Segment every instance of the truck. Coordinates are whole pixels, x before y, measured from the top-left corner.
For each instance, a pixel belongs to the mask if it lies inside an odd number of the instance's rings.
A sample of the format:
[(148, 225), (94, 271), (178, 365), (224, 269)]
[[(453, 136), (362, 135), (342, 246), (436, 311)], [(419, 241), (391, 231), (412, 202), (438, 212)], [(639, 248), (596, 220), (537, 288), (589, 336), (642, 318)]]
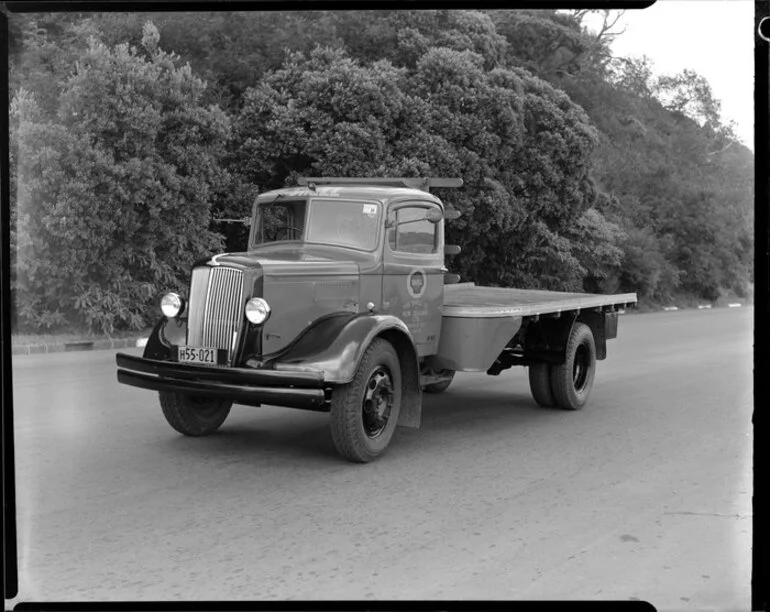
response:
[(542, 407), (576, 411), (586, 405), (594, 382), (596, 362), (607, 357), (607, 341), (617, 336), (618, 315), (636, 302), (636, 294), (606, 295), (478, 286), (450, 273), (444, 261), (461, 250), (457, 245), (445, 245), (445, 224), (459, 217), (459, 210), (445, 205), (430, 189), (461, 187), (462, 179), (417, 177), (397, 178), (304, 177), (295, 185), (258, 194), (251, 217), (247, 251), (214, 255), (193, 264), (188, 294), (166, 293), (160, 301), (161, 316), (147, 340), (142, 356), (116, 354), (118, 382), (157, 392), (163, 414), (172, 428), (187, 436), (210, 435), (222, 425), (234, 404), (258, 407), (264, 404), (330, 413), (331, 438), (341, 457), (361, 464), (378, 458), (389, 446), (397, 427), (420, 427), (423, 393), (442, 393), (450, 386), (455, 372), (485, 372), (493, 377), (514, 366), (527, 367), (532, 398)]

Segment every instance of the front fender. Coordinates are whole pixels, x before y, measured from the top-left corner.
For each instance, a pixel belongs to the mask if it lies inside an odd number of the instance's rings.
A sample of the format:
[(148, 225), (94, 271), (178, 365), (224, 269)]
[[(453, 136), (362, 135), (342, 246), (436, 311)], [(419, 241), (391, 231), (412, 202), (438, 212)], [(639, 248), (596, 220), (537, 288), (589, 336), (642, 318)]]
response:
[(289, 370), (299, 370), (308, 369), (324, 371), (326, 381), (337, 384), (346, 384), (353, 380), (357, 368), (366, 349), (374, 338), (384, 332), (392, 329), (406, 335), (411, 340), (411, 336), (405, 324), (398, 318), (388, 315), (349, 315), (341, 314), (322, 318), (306, 329), (298, 340), (287, 351), (266, 364), (276, 369)]
[(187, 323), (186, 319), (177, 318), (173, 319), (162, 317), (157, 323), (153, 329), (148, 339), (143, 355), (144, 358), (163, 360), (167, 360), (171, 358), (171, 349), (172, 345), (184, 344), (186, 339)]
[(384, 337), (393, 345), (399, 357), (402, 373), (402, 394), (403, 402), (399, 425), (419, 428), (421, 407), (421, 394), (418, 356), (409, 330), (401, 320), (391, 315), (352, 315), (348, 313), (340, 313), (320, 320), (307, 329), (299, 339), (285, 352), (267, 365), (277, 370), (298, 371), (323, 371), (325, 381), (334, 384), (346, 384), (352, 381), (365, 351), (376, 337)]

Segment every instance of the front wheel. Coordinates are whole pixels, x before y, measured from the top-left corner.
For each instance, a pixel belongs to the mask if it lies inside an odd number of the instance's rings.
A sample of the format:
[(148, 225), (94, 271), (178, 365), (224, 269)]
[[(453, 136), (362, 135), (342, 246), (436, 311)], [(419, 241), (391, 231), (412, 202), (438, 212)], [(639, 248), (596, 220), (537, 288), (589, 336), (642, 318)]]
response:
[(212, 433), (220, 427), (229, 414), (233, 401), (215, 398), (199, 397), (173, 392), (159, 391), (160, 402), (164, 416), (170, 425), (177, 431), (188, 436), (204, 436)]
[(331, 433), (335, 446), (340, 454), (348, 460), (361, 463), (370, 462), (386, 450), (395, 431), (401, 407), (401, 374), (398, 356), (391, 344), (383, 339), (377, 338), (368, 347), (351, 382), (337, 387), (332, 391), (331, 406)]
[(595, 373), (596, 359), (595, 341), (591, 329), (583, 323), (576, 323), (572, 329), (566, 346), (565, 363), (551, 366), (551, 389), (557, 405), (566, 410), (578, 410), (586, 404), (592, 387)]

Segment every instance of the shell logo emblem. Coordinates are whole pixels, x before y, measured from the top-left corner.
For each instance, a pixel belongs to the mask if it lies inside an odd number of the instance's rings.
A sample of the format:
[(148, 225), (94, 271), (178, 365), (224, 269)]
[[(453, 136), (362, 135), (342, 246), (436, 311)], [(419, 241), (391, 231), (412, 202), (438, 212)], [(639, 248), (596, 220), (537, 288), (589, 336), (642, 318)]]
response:
[(427, 283), (427, 278), (422, 269), (414, 269), (407, 277), (407, 290), (410, 296), (416, 299), (420, 298), (424, 295)]

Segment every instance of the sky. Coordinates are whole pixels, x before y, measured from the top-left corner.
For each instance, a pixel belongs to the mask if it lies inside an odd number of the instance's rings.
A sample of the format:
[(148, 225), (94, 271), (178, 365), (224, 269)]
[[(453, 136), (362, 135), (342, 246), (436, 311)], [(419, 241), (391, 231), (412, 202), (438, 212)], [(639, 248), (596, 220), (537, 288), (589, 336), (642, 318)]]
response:
[[(616, 38), (611, 48), (616, 56), (648, 56), (652, 61), (656, 74), (675, 74), (686, 68), (694, 70), (709, 81), (715, 98), (721, 101), (723, 119), (736, 121), (736, 132), (744, 144), (754, 150), (754, 4), (752, 0), (658, 0), (654, 5), (646, 9), (626, 11), (618, 25), (626, 31)], [(592, 28), (592, 23), (587, 20), (586, 25)]]

